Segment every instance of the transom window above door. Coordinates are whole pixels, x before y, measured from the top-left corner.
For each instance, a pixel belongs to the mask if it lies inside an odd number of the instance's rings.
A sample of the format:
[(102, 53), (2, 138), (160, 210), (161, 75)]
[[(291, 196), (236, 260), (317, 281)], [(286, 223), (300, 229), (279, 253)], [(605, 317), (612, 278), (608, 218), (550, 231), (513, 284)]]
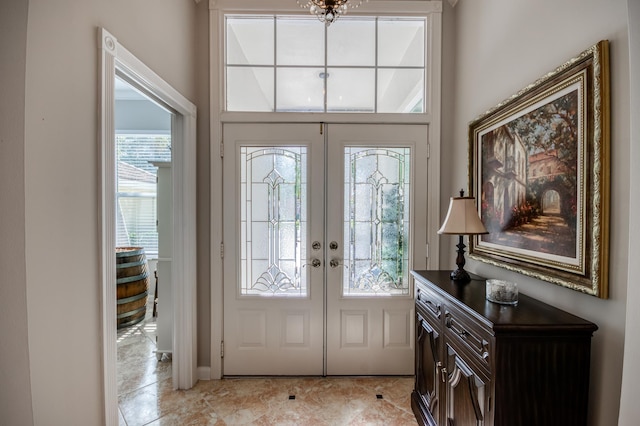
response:
[(345, 17), (328, 28), (312, 17), (228, 15), (225, 18), (225, 72), (226, 111), (267, 112), (408, 113), (424, 113), (426, 92), (426, 17)]

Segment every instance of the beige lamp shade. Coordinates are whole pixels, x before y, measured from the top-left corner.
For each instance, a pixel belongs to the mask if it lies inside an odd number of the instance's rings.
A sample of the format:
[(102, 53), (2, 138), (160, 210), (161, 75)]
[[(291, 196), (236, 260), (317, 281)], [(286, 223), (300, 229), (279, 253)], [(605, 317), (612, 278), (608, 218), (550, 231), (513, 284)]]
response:
[(475, 197), (452, 197), (450, 200), (449, 210), (442, 226), (438, 232), (440, 234), (470, 235), (483, 234), (487, 234), (488, 232), (479, 217), (474, 203)]

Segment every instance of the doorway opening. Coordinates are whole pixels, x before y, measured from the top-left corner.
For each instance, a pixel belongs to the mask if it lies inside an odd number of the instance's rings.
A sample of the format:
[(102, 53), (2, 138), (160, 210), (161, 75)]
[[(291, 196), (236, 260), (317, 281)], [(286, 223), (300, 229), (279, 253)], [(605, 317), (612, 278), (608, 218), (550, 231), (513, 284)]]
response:
[[(152, 99), (116, 71), (115, 90), (116, 206), (117, 333), (117, 373), (118, 397), (140, 393), (145, 386), (171, 379), (173, 315), (170, 280), (171, 246), (171, 195), (170, 178), (172, 158), (171, 153), (172, 135), (171, 128), (175, 113)], [(131, 418), (126, 406), (120, 405), (120, 412), (126, 421)]]

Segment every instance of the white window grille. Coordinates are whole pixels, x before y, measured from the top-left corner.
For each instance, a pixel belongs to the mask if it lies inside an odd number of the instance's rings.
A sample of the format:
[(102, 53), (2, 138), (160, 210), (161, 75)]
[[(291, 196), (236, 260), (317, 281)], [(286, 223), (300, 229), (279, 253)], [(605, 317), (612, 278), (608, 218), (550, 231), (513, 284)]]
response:
[(425, 113), (427, 68), (425, 53), (427, 26), (427, 17), (345, 17), (329, 27), (322, 25), (313, 17), (237, 15), (226, 15), (225, 20), (225, 66), (226, 112), (313, 112), (348, 113)]

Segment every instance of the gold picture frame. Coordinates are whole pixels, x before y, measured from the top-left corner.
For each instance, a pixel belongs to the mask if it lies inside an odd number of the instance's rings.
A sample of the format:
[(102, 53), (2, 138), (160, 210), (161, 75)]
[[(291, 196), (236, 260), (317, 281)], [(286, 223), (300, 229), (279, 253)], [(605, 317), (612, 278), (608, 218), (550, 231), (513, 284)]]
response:
[(609, 191), (610, 157), (608, 40), (599, 42), (472, 121), (469, 125), (469, 186), (472, 194), (477, 194), (478, 212), (490, 234), (471, 237), (470, 258), (602, 298), (608, 298)]

